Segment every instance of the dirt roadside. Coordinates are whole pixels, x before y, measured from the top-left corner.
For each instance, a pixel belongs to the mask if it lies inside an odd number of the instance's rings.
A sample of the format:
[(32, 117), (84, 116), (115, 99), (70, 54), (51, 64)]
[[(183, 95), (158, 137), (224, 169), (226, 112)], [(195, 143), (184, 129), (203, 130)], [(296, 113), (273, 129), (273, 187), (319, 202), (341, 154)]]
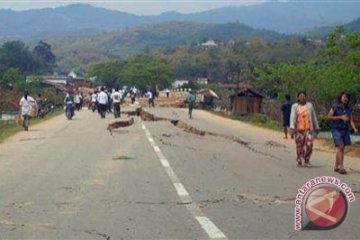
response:
[[(255, 136), (267, 137), (277, 141), (278, 142), (292, 148), (295, 147), (293, 140), (289, 139), (283, 139), (283, 132), (269, 129), (257, 126), (251, 124), (222, 117), (202, 110), (198, 110), (197, 114), (203, 118), (211, 119), (211, 121), (215, 121), (219, 124), (224, 124), (231, 128), (238, 129), (243, 131), (250, 132)], [(335, 148), (332, 139), (325, 139), (315, 138), (314, 148), (315, 150), (322, 151), (335, 154)], [(346, 147), (345, 152), (346, 156), (357, 158), (360, 162), (360, 144), (359, 143)]]
[[(335, 149), (333, 141), (329, 139), (317, 139), (315, 149), (318, 150), (334, 153), (335, 153)], [(360, 161), (360, 144), (358, 143), (354, 144), (350, 145), (352, 146), (347, 146), (345, 149), (345, 155), (348, 156), (358, 158), (359, 158)]]

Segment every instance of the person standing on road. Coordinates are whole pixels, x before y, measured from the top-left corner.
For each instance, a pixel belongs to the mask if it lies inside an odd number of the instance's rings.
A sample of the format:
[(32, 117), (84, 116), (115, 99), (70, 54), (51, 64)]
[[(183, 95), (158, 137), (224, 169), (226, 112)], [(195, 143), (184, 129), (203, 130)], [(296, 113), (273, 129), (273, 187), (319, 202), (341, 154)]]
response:
[(195, 100), (195, 96), (192, 92), (192, 90), (189, 90), (188, 97), (187, 95), (186, 101), (188, 105), (188, 113), (190, 120), (192, 117), (192, 111), (194, 106)]
[(167, 98), (169, 98), (170, 91), (167, 87), (165, 90)]
[(154, 102), (154, 96), (152, 92), (152, 91), (149, 90), (146, 94), (146, 96), (148, 97), (149, 109), (152, 105), (152, 107), (155, 107)]
[(25, 131), (29, 131), (28, 130), (30, 123), (30, 119), (31, 111), (34, 111), (36, 107), (36, 103), (35, 99), (30, 96), (29, 95), (28, 91), (26, 91), (24, 95), (20, 100), (19, 104), (21, 108), (21, 115), (23, 118), (23, 125), (22, 125)]
[(134, 89), (130, 91), (130, 95), (131, 103), (134, 104), (136, 99), (136, 91), (135, 93), (136, 89), (135, 91)]
[(81, 111), (83, 106), (84, 100), (83, 93), (81, 92), (79, 93), (80, 103), (80, 109)]
[(110, 90), (109, 92), (106, 88), (105, 91), (105, 92), (108, 98), (107, 103), (107, 109), (106, 109), (108, 113), (112, 112), (111, 107), (112, 109), (112, 104), (111, 95)]
[(345, 91), (340, 93), (337, 103), (333, 105), (328, 115), (328, 120), (331, 121), (331, 131), (333, 139), (335, 144), (336, 150), (336, 157), (334, 171), (343, 174), (347, 173), (344, 167), (344, 154), (345, 146), (351, 145), (351, 140), (350, 136), (349, 125), (350, 125), (355, 133), (358, 133), (358, 129), (356, 127), (352, 117), (352, 109), (349, 105), (351, 95)]
[(302, 161), (305, 161), (305, 167), (310, 167), (310, 159), (313, 149), (313, 143), (314, 133), (318, 133), (320, 129), (319, 126), (316, 115), (315, 110), (312, 103), (306, 101), (306, 93), (302, 91), (297, 94), (297, 102), (292, 105), (290, 117), (290, 126), (291, 134), (295, 134), (295, 139), (297, 154), (297, 160), (298, 166), (302, 166)]
[(77, 92), (76, 92), (74, 97), (75, 107), (78, 112), (80, 109), (81, 101), (80, 94)]
[(98, 107), (101, 118), (105, 118), (107, 109), (108, 107), (108, 95), (104, 92), (105, 88), (103, 87), (101, 87), (101, 90), (97, 97)]
[[(283, 120), (284, 134), (285, 134), (284, 138), (287, 139), (288, 137), (288, 129), (290, 126), (290, 117), (292, 104), (290, 100), (291, 100), (291, 96), (288, 94), (286, 95), (285, 96), (285, 101), (281, 108), (281, 110), (283, 114)], [(291, 137), (293, 140), (293, 136), (291, 133)]]
[(95, 89), (93, 93), (92, 92), (90, 99), (91, 97), (91, 108), (94, 113), (97, 108), (97, 92)]
[(121, 113), (121, 107), (120, 109), (122, 96), (121, 93), (120, 93), (118, 88), (116, 88), (114, 92), (111, 95), (112, 102), (113, 106), (113, 111), (115, 119), (116, 118), (120, 117)]

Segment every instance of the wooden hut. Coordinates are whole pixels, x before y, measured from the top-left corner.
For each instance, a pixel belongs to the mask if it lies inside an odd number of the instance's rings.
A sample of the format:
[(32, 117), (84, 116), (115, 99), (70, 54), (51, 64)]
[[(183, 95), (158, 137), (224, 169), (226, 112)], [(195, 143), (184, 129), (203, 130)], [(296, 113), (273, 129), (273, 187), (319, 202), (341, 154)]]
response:
[(210, 109), (214, 108), (214, 99), (219, 99), (219, 96), (213, 91), (209, 89), (202, 89), (198, 91), (197, 90), (197, 95), (201, 96), (200, 97), (200, 104), (202, 109)]
[(262, 95), (255, 91), (249, 88), (242, 88), (237, 90), (237, 93), (230, 96), (231, 104), (231, 110), (233, 114), (238, 114), (243, 115), (248, 114), (261, 113), (262, 101), (264, 97)]

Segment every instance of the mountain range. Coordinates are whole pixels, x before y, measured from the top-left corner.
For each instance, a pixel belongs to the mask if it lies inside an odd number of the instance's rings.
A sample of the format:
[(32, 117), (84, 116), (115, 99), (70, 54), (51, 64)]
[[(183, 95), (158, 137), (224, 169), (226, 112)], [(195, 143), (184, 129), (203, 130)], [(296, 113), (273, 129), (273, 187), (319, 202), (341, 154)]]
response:
[[(323, 27), (315, 28), (305, 33), (304, 32), (304, 36), (308, 36), (313, 38), (317, 38), (317, 39), (326, 37), (328, 33), (334, 31), (336, 26), (325, 26), (327, 27)], [(343, 25), (345, 33), (345, 34), (348, 33), (358, 31), (360, 31), (360, 18), (357, 19), (349, 23)]]
[(43, 39), (52, 45), (54, 52), (58, 58), (59, 65), (70, 67), (78, 65), (85, 65), (112, 58), (125, 58), (131, 55), (142, 52), (146, 49), (167, 48), (173, 49), (183, 44), (193, 44), (197, 45), (209, 39), (212, 39), (218, 42), (226, 42), (239, 40), (246, 41), (251, 39), (260, 38), (266, 41), (276, 41), (288, 38), (286, 35), (277, 33), (278, 32), (267, 30), (257, 30), (239, 23), (215, 24), (207, 24), (191, 22), (167, 22), (163, 23), (134, 27), (127, 29), (106, 33), (90, 35), (82, 35), (62, 36), (54, 35)]
[(267, 29), (284, 33), (295, 33), (307, 31), (316, 27), (331, 26), (337, 24), (343, 24), (351, 21), (359, 17), (360, 13), (360, 2), (350, 1), (343, 2), (331, 1), (293, 1), (282, 2), (276, 1), (269, 1), (257, 5), (220, 8), (202, 12), (189, 14), (183, 14), (176, 12), (168, 12), (155, 16), (139, 16), (134, 14), (97, 7), (87, 4), (74, 4), (63, 7), (21, 11), (6, 10), (0, 9), (0, 40), (17, 38), (24, 39), (39, 39), (47, 35), (62, 34), (93, 34), (105, 32), (121, 30), (130, 27), (154, 24), (172, 21), (187, 21), (210, 24), (241, 23), (257, 29)]

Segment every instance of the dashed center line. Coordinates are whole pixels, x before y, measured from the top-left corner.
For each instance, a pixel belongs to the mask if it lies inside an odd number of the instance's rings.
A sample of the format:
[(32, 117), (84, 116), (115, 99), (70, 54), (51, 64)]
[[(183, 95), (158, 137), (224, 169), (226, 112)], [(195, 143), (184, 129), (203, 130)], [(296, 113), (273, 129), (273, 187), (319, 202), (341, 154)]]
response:
[(143, 122), (142, 124), (142, 128), (145, 132), (148, 139), (160, 161), (165, 170), (173, 184), (180, 199), (182, 203), (186, 203), (186, 206), (188, 210), (199, 223), (204, 230), (206, 232), (210, 239), (227, 239), (226, 235), (207, 217), (206, 217), (199, 207), (194, 203), (185, 187), (179, 180), (177, 176), (171, 167), (170, 164), (163, 154), (160, 148), (156, 144), (150, 133), (146, 128)]
[(174, 185), (176, 189), (179, 196), (188, 196), (189, 194), (186, 190), (184, 186), (182, 185), (184, 184), (178, 183), (174, 183)]
[(203, 216), (201, 217), (195, 217), (196, 219), (207, 232), (210, 238), (216, 239), (221, 238), (226, 238), (226, 237), (215, 225), (209, 218)]

